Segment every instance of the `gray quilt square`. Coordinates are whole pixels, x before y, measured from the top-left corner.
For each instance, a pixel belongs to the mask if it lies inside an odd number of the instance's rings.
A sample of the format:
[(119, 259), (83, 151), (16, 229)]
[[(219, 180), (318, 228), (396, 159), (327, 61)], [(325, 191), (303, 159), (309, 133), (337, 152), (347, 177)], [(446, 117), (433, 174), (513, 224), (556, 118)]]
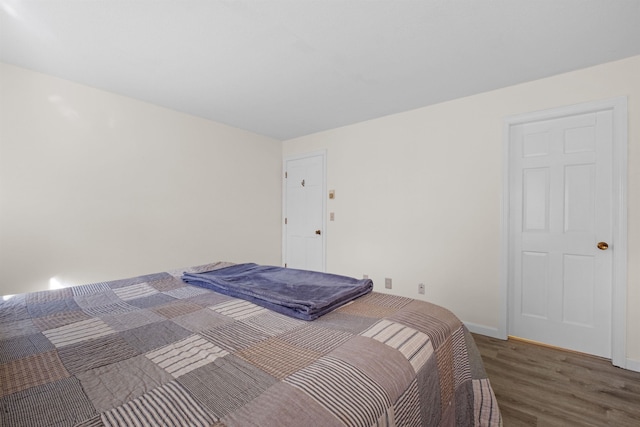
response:
[(0, 339), (6, 339), (20, 336), (33, 334), (39, 332), (38, 328), (37, 328), (32, 319), (26, 319), (22, 320), (19, 320), (7, 322), (2, 324), (2, 328), (1, 332)]
[(192, 335), (190, 331), (171, 321), (165, 320), (165, 321), (153, 323), (124, 331), (120, 335), (126, 343), (140, 353), (144, 353), (149, 351), (180, 340)]
[(225, 316), (216, 313), (208, 309), (203, 309), (190, 313), (178, 316), (172, 319), (176, 323), (193, 332), (197, 332), (213, 328), (223, 324), (231, 322), (232, 320)]
[(101, 319), (115, 330), (118, 331), (123, 331), (140, 327), (146, 325), (158, 322), (163, 322), (165, 318), (150, 310), (135, 310), (114, 315), (104, 315), (100, 316)]
[(213, 306), (233, 299), (235, 298), (221, 294), (213, 292), (199, 295), (183, 300), (186, 301), (190, 301), (200, 305), (204, 308), (205, 307)]
[(172, 297), (161, 293), (158, 293), (153, 295), (145, 297), (134, 299), (127, 301), (127, 303), (135, 307), (142, 308), (144, 309), (166, 304), (176, 299)]
[(35, 318), (40, 317), (47, 316), (52, 314), (70, 311), (76, 311), (80, 309), (78, 305), (73, 298), (67, 298), (65, 299), (55, 300), (42, 303), (30, 304), (27, 305), (27, 309), (30, 315)]
[(24, 357), (39, 353), (40, 353), (55, 349), (55, 346), (41, 333), (37, 333), (32, 335), (27, 335), (13, 338), (0, 340), (0, 363), (4, 363)]
[(30, 317), (29, 313), (26, 307), (26, 294), (20, 294), (12, 297), (5, 301), (2, 301), (2, 310), (0, 310), (0, 322), (4, 323), (5, 322), (22, 320), (27, 319)]
[(117, 363), (83, 372), (76, 375), (89, 398), (98, 412), (103, 412), (121, 405), (146, 393), (155, 388), (173, 380), (172, 376), (157, 366), (144, 355), (140, 355)]

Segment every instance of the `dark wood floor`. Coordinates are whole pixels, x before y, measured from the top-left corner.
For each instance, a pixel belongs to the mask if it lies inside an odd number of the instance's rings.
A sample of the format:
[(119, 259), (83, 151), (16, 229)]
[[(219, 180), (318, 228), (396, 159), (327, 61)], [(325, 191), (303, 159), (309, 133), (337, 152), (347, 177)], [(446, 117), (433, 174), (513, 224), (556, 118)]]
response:
[(609, 360), (537, 345), (514, 339), (503, 341), (479, 335), (474, 335), (502, 413), (505, 427), (524, 426), (640, 426), (640, 373), (614, 367)]

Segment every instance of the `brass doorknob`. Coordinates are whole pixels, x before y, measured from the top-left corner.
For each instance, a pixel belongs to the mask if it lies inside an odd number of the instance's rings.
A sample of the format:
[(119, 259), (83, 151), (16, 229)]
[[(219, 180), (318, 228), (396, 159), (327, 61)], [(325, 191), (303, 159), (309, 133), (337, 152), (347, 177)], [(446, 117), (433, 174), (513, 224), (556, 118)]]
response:
[(321, 229), (320, 231), (319, 229), (315, 231), (315, 234), (320, 235), (321, 235)]
[(604, 242), (599, 242), (597, 245), (598, 249), (603, 250), (603, 251), (608, 249), (609, 246), (608, 243)]

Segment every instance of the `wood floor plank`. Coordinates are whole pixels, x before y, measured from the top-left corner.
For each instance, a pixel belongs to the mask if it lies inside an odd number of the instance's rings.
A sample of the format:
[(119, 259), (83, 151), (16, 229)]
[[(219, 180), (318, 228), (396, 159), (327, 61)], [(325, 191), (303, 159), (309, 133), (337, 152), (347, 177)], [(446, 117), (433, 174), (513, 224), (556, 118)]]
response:
[(597, 427), (606, 426), (635, 427), (640, 426), (640, 373), (614, 367), (609, 360), (512, 339), (505, 341), (479, 335), (473, 335), (482, 357), (504, 419), (504, 426), (564, 426)]

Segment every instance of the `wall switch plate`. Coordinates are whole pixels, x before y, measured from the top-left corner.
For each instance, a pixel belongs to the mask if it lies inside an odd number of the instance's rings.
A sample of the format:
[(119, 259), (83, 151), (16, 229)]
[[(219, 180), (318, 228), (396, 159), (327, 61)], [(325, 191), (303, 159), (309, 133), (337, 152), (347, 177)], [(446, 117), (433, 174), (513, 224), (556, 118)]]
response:
[(385, 288), (388, 289), (392, 289), (392, 279), (390, 278), (385, 278)]
[(419, 294), (423, 294), (424, 296), (425, 292), (425, 285), (422, 283), (421, 282), (418, 286), (418, 292)]

